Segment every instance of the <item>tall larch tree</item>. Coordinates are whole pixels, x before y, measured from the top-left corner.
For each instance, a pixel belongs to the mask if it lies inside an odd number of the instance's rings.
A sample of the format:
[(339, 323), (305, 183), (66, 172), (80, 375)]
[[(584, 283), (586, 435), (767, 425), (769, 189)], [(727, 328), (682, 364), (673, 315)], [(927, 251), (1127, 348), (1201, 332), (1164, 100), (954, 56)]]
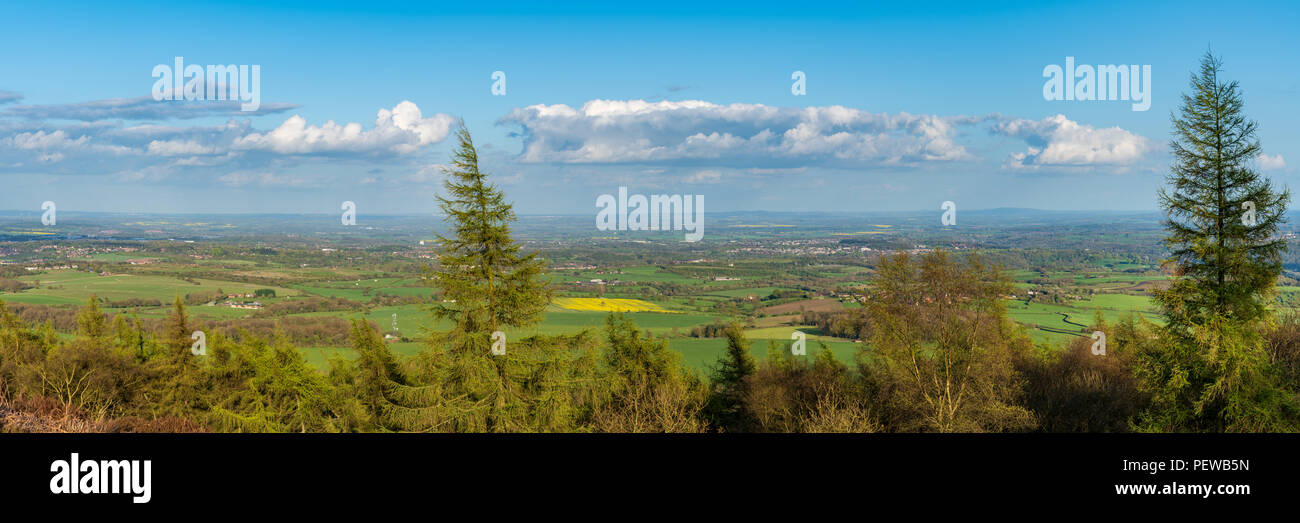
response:
[(1155, 294), (1168, 320), (1163, 332), (1164, 341), (1139, 354), (1137, 372), (1145, 388), (1153, 395), (1153, 406), (1140, 420), (1137, 429), (1160, 431), (1252, 431), (1286, 430), (1294, 425), (1294, 398), (1277, 386), (1262, 344), (1261, 329), (1266, 325), (1286, 245), (1278, 233), (1290, 196), (1289, 191), (1276, 189), (1252, 167), (1262, 148), (1255, 134), (1258, 125), (1244, 114), (1244, 101), (1237, 82), (1222, 80), (1223, 62), (1208, 52), (1190, 82), (1190, 92), (1183, 95), (1180, 110), (1171, 118), (1174, 134), (1169, 146), (1175, 161), (1158, 198), (1167, 216), (1165, 244), (1171, 252), (1166, 264), (1174, 276), (1170, 287)]
[(477, 154), (468, 130), (462, 125), (457, 132), (458, 146), (449, 168), (444, 169), (446, 195), (436, 196), (451, 228), (451, 236), (438, 235), (437, 244), (438, 265), (430, 271), (431, 282), (442, 291), (442, 303), (435, 304), (432, 312), (436, 319), (455, 321), (453, 336), (462, 342), (452, 345), (453, 350), (472, 350), (487, 354), (492, 331), (536, 324), (550, 299), (549, 289), (541, 277), (545, 265), (535, 252), (527, 253), (511, 238), (510, 223), (518, 218), (501, 190), (486, 181), (487, 175), (479, 170)]
[[(428, 354), (433, 374), (423, 381), (439, 386), (441, 415), (452, 419), (442, 426), (449, 431), (483, 431), (539, 430), (530, 418), (536, 412), (534, 398), (524, 397), (519, 388), (526, 377), (537, 371), (535, 355), (529, 353), (527, 344), (507, 342), (506, 355), (491, 355), (494, 332), (536, 325), (550, 300), (550, 289), (541, 276), (546, 264), (535, 252), (527, 253), (512, 239), (510, 224), (518, 218), (501, 190), (487, 181), (487, 174), (479, 170), (477, 153), (469, 133), (462, 123), (456, 134), (458, 144), (449, 167), (444, 169), (444, 193), (436, 197), (450, 227), (450, 235), (438, 235), (435, 251), (439, 262), (427, 270), (428, 281), (441, 291), (441, 301), (431, 306), (434, 321), (450, 320), (451, 330), (429, 336), (434, 350)], [(411, 390), (410, 394), (427, 394), (425, 390)]]

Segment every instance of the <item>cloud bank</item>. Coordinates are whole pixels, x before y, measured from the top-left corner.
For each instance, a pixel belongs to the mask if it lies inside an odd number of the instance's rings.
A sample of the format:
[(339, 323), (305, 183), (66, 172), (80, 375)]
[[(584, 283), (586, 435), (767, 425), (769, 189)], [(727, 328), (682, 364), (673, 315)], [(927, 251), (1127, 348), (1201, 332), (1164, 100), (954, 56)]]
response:
[(749, 104), (719, 105), (704, 101), (591, 100), (578, 107), (540, 104), (514, 109), (497, 123), (518, 126), (524, 143), (517, 160), (524, 163), (582, 164), (656, 164), (763, 169), (805, 167), (866, 168), (881, 166), (914, 166), (979, 160), (962, 141), (965, 129), (989, 125), (992, 134), (1024, 140), (1027, 150), (1015, 153), (1002, 165), (1012, 168), (1123, 166), (1135, 163), (1153, 149), (1148, 139), (1117, 127), (1101, 129), (1075, 122), (1059, 115), (1036, 121), (998, 115), (952, 116), (874, 113), (840, 106), (794, 108)]
[[(418, 105), (405, 100), (390, 109), (379, 109), (373, 125), (367, 126), (357, 122), (311, 124), (301, 115), (291, 116), (269, 131), (255, 129), (249, 120), (231, 120), (219, 125), (169, 125), (103, 120), (62, 124), (30, 119), (0, 120), (0, 172), (39, 172), (51, 174), (117, 174), (127, 180), (165, 179), (169, 172), (183, 168), (192, 173), (209, 173), (211, 178), (228, 185), (243, 185), (254, 181), (259, 185), (296, 186), (302, 183), (284, 183), (277, 170), (349, 159), (377, 164), (398, 165), (419, 163), (419, 152), (446, 139), (459, 120), (444, 113), (425, 117)], [(44, 115), (75, 116), (70, 107), (122, 108), (127, 106), (110, 101), (65, 105)], [(263, 104), (263, 110), (275, 110), (275, 104)], [(237, 104), (230, 109), (238, 113)]]
[(675, 163), (743, 167), (813, 163), (851, 166), (970, 160), (969, 152), (953, 140), (954, 126), (967, 120), (926, 115), (878, 114), (840, 106), (796, 108), (748, 104), (719, 105), (704, 101), (591, 100), (576, 109), (566, 105), (535, 105), (514, 109), (498, 122), (520, 126), (525, 143), (518, 160), (527, 163)]

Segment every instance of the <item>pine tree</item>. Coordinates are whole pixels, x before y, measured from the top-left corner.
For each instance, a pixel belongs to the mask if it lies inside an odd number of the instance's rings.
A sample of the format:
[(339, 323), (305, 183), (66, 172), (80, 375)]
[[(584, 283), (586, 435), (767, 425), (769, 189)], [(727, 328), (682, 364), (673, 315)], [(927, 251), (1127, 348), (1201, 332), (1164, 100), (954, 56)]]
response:
[(502, 431), (527, 430), (552, 430), (546, 419), (563, 425), (568, 418), (552, 393), (540, 399), (524, 393), (525, 389), (548, 381), (557, 375), (551, 371), (560, 357), (549, 343), (510, 342), (505, 355), (491, 355), (492, 333), (536, 324), (550, 299), (550, 291), (541, 277), (545, 264), (535, 253), (526, 253), (510, 236), (510, 223), (517, 218), (502, 192), (487, 181), (487, 175), (479, 170), (477, 154), (469, 133), (463, 125), (457, 132), (458, 145), (449, 168), (444, 169), (446, 195), (436, 197), (452, 231), (448, 236), (437, 235), (438, 266), (427, 270), (428, 281), (440, 291), (440, 301), (432, 306), (433, 321), (451, 320), (451, 330), (429, 336), (430, 348), (417, 358), (419, 365), (402, 376), (383, 370), (378, 359), (369, 368), (384, 384), (384, 401), (378, 401), (381, 423), (401, 430)]
[(453, 350), (471, 350), (488, 353), (491, 332), (510, 327), (522, 327), (536, 324), (550, 299), (550, 292), (541, 276), (545, 263), (534, 253), (523, 254), (521, 246), (511, 239), (509, 223), (518, 218), (502, 192), (486, 180), (487, 175), (479, 170), (477, 154), (467, 129), (462, 125), (457, 132), (458, 145), (450, 169), (444, 169), (446, 196), (436, 196), (451, 226), (452, 236), (437, 235), (439, 265), (431, 274), (431, 282), (441, 290), (442, 302), (433, 307), (435, 319), (451, 319), (455, 322)]
[(153, 375), (151, 396), (156, 398), (153, 414), (186, 417), (192, 415), (196, 409), (202, 408), (206, 402), (202, 383), (204, 378), (199, 367), (198, 357), (191, 354), (191, 331), (183, 303), (178, 295), (174, 301), (173, 309), (166, 318), (161, 342), (163, 346), (160, 354), (152, 361)]
[(125, 340), (129, 340), (129, 344), (134, 346), (138, 361), (143, 362), (148, 358), (145, 351), (146, 345), (146, 336), (140, 320), (138, 316), (138, 310), (133, 309), (131, 313), (131, 332), (129, 338), (122, 338)]
[(707, 391), (705, 386), (696, 375), (684, 372), (680, 364), (680, 354), (670, 350), (666, 339), (656, 339), (647, 332), (644, 337), (633, 321), (620, 314), (611, 313), (606, 319), (606, 339), (608, 343), (603, 352), (602, 398), (595, 412), (594, 429), (607, 432), (698, 432), (702, 424), (699, 416)]
[(1159, 201), (1167, 214), (1165, 225), (1174, 279), (1170, 288), (1155, 294), (1167, 317), (1160, 342), (1138, 353), (1135, 371), (1145, 392), (1151, 394), (1152, 404), (1136, 424), (1138, 429), (1153, 431), (1258, 431), (1291, 430), (1296, 427), (1296, 397), (1279, 385), (1263, 348), (1262, 330), (1269, 318), (1268, 306), (1273, 297), (1286, 242), (1276, 235), (1290, 197), (1288, 191), (1277, 191), (1251, 167), (1260, 150), (1255, 123), (1243, 114), (1244, 103), (1237, 82), (1220, 81), (1222, 62), (1208, 52), (1190, 81), (1191, 93), (1183, 95), (1180, 113), (1172, 118), (1175, 136), (1170, 145), (1175, 160)]
[(1263, 318), (1281, 267), (1281, 254), (1286, 248), (1285, 241), (1276, 235), (1290, 197), (1288, 191), (1277, 191), (1251, 167), (1262, 147), (1255, 135), (1257, 125), (1243, 114), (1244, 103), (1237, 82), (1220, 82), (1221, 61), (1208, 52), (1202, 60), (1199, 73), (1191, 78), (1191, 94), (1183, 94), (1180, 114), (1172, 119), (1175, 137), (1169, 144), (1175, 160), (1167, 180), (1173, 190), (1161, 189), (1160, 202), (1168, 216), (1164, 224), (1170, 235), (1164, 241), (1170, 249), (1177, 279), (1171, 289), (1157, 296), (1175, 327), (1203, 324), (1212, 316), (1247, 323)]
[(404, 372), (375, 329), (363, 320), (355, 318), (352, 323), (352, 344), (359, 358), (354, 362), (339, 362), (335, 365), (355, 365), (355, 370), (347, 373), (349, 381), (343, 389), (352, 393), (347, 395), (360, 401), (362, 409), (366, 414), (364, 419), (353, 420), (356, 427), (365, 430), (383, 429), (406, 431), (435, 431), (452, 429), (444, 418), (459, 409), (443, 400), (442, 387), (436, 382), (430, 385), (417, 384)]
[(749, 352), (750, 344), (745, 337), (739, 324), (730, 324), (725, 331), (728, 345), (726, 354), (720, 359), (712, 370), (712, 390), (705, 413), (714, 429), (726, 432), (749, 432), (755, 429), (754, 419), (747, 406), (748, 378), (755, 373), (757, 366), (753, 357)]
[(180, 356), (182, 360), (190, 354), (192, 334), (183, 302), (177, 295), (174, 300), (173, 308), (166, 318), (163, 340), (166, 346), (165, 354), (172, 357)]

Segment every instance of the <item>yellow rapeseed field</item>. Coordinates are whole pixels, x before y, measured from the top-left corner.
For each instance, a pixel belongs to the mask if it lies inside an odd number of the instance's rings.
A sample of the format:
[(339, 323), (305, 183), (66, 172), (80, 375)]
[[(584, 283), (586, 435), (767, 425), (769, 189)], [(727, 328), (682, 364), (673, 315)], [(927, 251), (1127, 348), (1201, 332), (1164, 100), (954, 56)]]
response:
[(554, 299), (554, 304), (563, 308), (578, 311), (625, 312), (676, 312), (664, 308), (656, 304), (641, 300), (633, 299), (603, 298), (574, 298), (560, 297)]

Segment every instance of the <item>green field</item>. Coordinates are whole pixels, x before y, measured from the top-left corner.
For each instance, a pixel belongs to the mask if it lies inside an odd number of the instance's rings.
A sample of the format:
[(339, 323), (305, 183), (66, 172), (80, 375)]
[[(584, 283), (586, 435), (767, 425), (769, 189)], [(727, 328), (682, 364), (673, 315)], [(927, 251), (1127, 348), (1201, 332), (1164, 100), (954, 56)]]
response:
[[(339, 297), (369, 305), (376, 296), (429, 297), (434, 292), (417, 277), (397, 277), (364, 268), (287, 267), (226, 257), (176, 264), (162, 261), (146, 269), (155, 272), (167, 266), (181, 275), (223, 265), (237, 275), (289, 282), (279, 286), (195, 278), (197, 285), (177, 277), (133, 274), (97, 275), (88, 271), (64, 270), (20, 276), (20, 280), (40, 287), (1, 295), (6, 301), (59, 306), (80, 306), (91, 293), (111, 302), (134, 298), (161, 301), (163, 306), (139, 308), (141, 317), (161, 317), (168, 313), (172, 297), (198, 292), (249, 292), (266, 287), (276, 290), (277, 298), (260, 300), (270, 305), (287, 297)], [(789, 300), (762, 303), (742, 300), (751, 296), (761, 299), (780, 291), (797, 290), (788, 286), (762, 284), (774, 281), (755, 276), (753, 267), (738, 269), (705, 263), (667, 266), (647, 265), (596, 270), (554, 271), (549, 275), (555, 283), (584, 282), (594, 279), (619, 280), (622, 284), (588, 292), (562, 292), (557, 296), (641, 299), (677, 313), (639, 312), (626, 314), (639, 328), (668, 339), (692, 369), (703, 370), (723, 353), (726, 340), (687, 338), (691, 328), (739, 319), (714, 312), (727, 301), (738, 304), (746, 311)], [(1149, 270), (1148, 266), (1117, 259), (1098, 259), (1082, 270), (1018, 270), (1010, 272), (1019, 298), (1006, 301), (1010, 318), (1027, 327), (1034, 341), (1058, 348), (1089, 329), (1071, 323), (1090, 325), (1097, 310), (1113, 323), (1129, 313), (1139, 313), (1151, 321), (1161, 321), (1156, 306), (1142, 285), (1164, 278), (1146, 273), (1117, 272), (1130, 269)], [(426, 327), (441, 331), (451, 327), (445, 321), (434, 325), (424, 303), (395, 306), (367, 307), (366, 312), (335, 311), (304, 313), (303, 316), (365, 317), (387, 334), (396, 314), (398, 335), (410, 341), (389, 344), (396, 353), (410, 355), (422, 350)], [(509, 339), (538, 335), (571, 334), (587, 330), (602, 339), (607, 312), (576, 310), (550, 306), (538, 326), (505, 330)], [(813, 328), (785, 326), (747, 329), (746, 334), (753, 342), (755, 357), (764, 357), (770, 340), (786, 344), (795, 328), (806, 332), (810, 354), (816, 351), (817, 342), (825, 341), (842, 361), (851, 362), (859, 346), (852, 341), (820, 336)], [(196, 318), (214, 321), (250, 317), (255, 312), (227, 307), (197, 305), (187, 309)], [(305, 347), (301, 349), (312, 363), (322, 368), (330, 355), (350, 356), (348, 347)], [(646, 290), (657, 284), (675, 284), (701, 289), (689, 295), (664, 296)], [(1073, 295), (1065, 304), (1024, 300), (1029, 290), (1046, 291), (1056, 295)], [(820, 268), (827, 274), (848, 278), (870, 272), (870, 268), (827, 265)], [(110, 263), (155, 256), (116, 253), (91, 255), (95, 261)], [(1293, 299), (1300, 287), (1280, 287), (1280, 294)], [(714, 276), (740, 277), (732, 281), (713, 281)]]
[(1068, 305), (1041, 303), (1031, 303), (1026, 305), (1023, 300), (1007, 300), (1008, 315), (1014, 320), (1030, 328), (1030, 333), (1036, 342), (1044, 342), (1058, 347), (1070, 341), (1072, 337), (1089, 335), (1088, 329), (1067, 322), (1066, 319), (1078, 324), (1089, 325), (1093, 323), (1095, 313), (1100, 311), (1108, 323), (1117, 322), (1126, 315), (1139, 314), (1150, 321), (1161, 323), (1161, 318), (1153, 300), (1147, 296), (1141, 296), (1114, 294), (1098, 294), (1087, 300), (1081, 300)]
[(220, 289), (227, 293), (249, 293), (261, 288), (271, 288), (280, 296), (298, 295), (302, 292), (287, 288), (236, 282), (201, 279), (195, 279), (198, 285), (175, 277), (125, 274), (102, 276), (85, 271), (59, 270), (37, 275), (23, 276), (19, 280), (34, 284), (39, 282), (40, 287), (17, 293), (0, 294), (6, 301), (47, 305), (68, 304), (82, 305), (91, 294), (112, 301), (130, 299), (155, 299), (167, 305), (177, 296), (198, 292), (214, 292)]
[[(682, 354), (683, 362), (687, 367), (707, 376), (707, 371), (725, 354), (727, 343), (726, 339), (698, 338), (675, 338), (669, 340), (669, 348)], [(856, 355), (861, 348), (860, 344), (842, 341), (824, 342), (840, 362), (853, 366)], [(758, 360), (766, 359), (768, 352), (768, 339), (751, 339), (750, 353)], [(808, 359), (815, 358), (821, 349), (819, 344), (810, 338), (806, 346)]]
[[(712, 290), (703, 295), (712, 296), (735, 297), (742, 297), (753, 296), (759, 298), (767, 297), (779, 290), (796, 290), (794, 289), (775, 287), (753, 287), (727, 290)], [(732, 283), (740, 283), (738, 282), (729, 282)]]

